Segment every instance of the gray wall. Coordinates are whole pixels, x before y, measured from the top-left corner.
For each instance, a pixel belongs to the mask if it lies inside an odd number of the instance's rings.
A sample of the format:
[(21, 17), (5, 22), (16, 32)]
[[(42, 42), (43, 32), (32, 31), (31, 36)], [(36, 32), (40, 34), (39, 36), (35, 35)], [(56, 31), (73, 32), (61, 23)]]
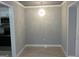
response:
[(69, 26), (68, 31), (69, 29), (68, 34), (68, 55), (71, 56), (75, 56), (75, 50), (76, 38), (76, 23), (77, 11), (77, 7), (75, 5), (74, 7), (70, 7), (69, 10)]
[(53, 8), (50, 7), (48, 8), (44, 8), (46, 12), (46, 15), (44, 17), (40, 17), (38, 14), (38, 12), (39, 8), (26, 8), (25, 11), (25, 15), (26, 29), (26, 39), (25, 43), (28, 44), (60, 44), (61, 42), (61, 27), (60, 29), (61, 25), (60, 26), (61, 20), (60, 22), (61, 18), (61, 8), (59, 7), (51, 7)]
[(25, 34), (25, 26), (24, 28), (25, 24), (24, 21), (25, 23), (24, 18), (24, 8), (17, 4), (17, 3), (10, 1), (6, 1), (4, 2), (12, 6), (13, 6), (14, 19), (15, 30), (16, 40), (15, 44), (16, 46), (16, 53), (17, 55), (24, 46)]

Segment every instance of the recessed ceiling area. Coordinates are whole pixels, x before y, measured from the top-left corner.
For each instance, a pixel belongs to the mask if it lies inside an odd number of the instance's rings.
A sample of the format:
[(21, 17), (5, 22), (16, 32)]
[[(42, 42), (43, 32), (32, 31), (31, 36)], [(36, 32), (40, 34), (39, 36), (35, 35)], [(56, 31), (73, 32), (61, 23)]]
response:
[(25, 6), (34, 6), (47, 5), (59, 5), (64, 1), (18, 1)]

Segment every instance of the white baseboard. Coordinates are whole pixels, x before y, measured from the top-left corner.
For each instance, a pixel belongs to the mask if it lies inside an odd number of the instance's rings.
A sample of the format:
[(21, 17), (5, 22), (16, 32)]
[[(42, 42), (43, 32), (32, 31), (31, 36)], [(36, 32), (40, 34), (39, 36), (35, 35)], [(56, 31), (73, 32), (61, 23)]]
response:
[(63, 47), (61, 46), (62, 49), (65, 55), (65, 57), (69, 57), (68, 56), (65, 51)]
[(25, 45), (19, 52), (17, 55), (17, 57), (19, 57), (21, 53), (22, 53), (25, 48)]
[(69, 57), (77, 57), (75, 56), (66, 56)]
[(65, 57), (77, 57), (75, 56), (68, 56), (68, 55), (62, 46), (61, 47), (65, 55)]
[(61, 47), (61, 45), (57, 44), (58, 45), (50, 44), (27, 44), (24, 46), (29, 47)]
[[(46, 47), (44, 48), (51, 47), (61, 47), (64, 52), (64, 50), (62, 46), (63, 45), (57, 44), (53, 45), (55, 44), (26, 44), (20, 51), (17, 55), (18, 58), (20, 55), (26, 47)], [(65, 54), (66, 53), (64, 53), (64, 54)]]

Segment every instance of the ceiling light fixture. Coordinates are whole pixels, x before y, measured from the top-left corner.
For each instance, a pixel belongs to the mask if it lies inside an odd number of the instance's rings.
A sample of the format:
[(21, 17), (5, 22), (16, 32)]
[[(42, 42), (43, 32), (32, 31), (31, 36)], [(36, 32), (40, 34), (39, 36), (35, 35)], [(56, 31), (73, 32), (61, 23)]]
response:
[(40, 16), (44, 16), (45, 15), (45, 11), (41, 6), (42, 6), (42, 2), (39, 3), (41, 4), (40, 9), (38, 11), (38, 15)]
[(39, 16), (44, 16), (45, 14), (45, 10), (41, 8), (41, 10), (40, 8), (38, 12)]

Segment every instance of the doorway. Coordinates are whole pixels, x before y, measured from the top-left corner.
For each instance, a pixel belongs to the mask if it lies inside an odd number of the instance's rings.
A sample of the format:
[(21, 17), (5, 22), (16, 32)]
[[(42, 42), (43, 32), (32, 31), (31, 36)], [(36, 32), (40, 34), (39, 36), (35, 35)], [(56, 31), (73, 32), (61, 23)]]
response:
[(10, 28), (10, 24), (9, 11), (9, 7), (6, 6), (2, 4), (0, 4), (0, 53), (1, 51), (0, 55), (3, 56), (11, 56), (11, 39)]
[(76, 24), (77, 12), (77, 7), (75, 6), (71, 6), (69, 9), (69, 22), (68, 26), (69, 24), (68, 31), (68, 56), (75, 56), (75, 50), (76, 46), (75, 48), (76, 40)]
[[(1, 23), (5, 24), (5, 27), (8, 27), (5, 31), (6, 32), (6, 36), (8, 36), (8, 38), (7, 38), (8, 40), (5, 41), (10, 42), (5, 44), (4, 43), (2, 44), (3, 46), (2, 47), (0, 46), (0, 48), (2, 48), (2, 50), (5, 50), (5, 51), (1, 51), (1, 53), (3, 52), (3, 54), (0, 54), (0, 56), (16, 56), (16, 46), (15, 46), (15, 27), (14, 27), (14, 14), (13, 14), (13, 7), (10, 5), (4, 2), (0, 2), (0, 5), (7, 7), (4, 10), (7, 8), (7, 11), (5, 11), (3, 12), (1, 11), (0, 15), (2, 13), (2, 16), (4, 16), (4, 17), (0, 17), (0, 19), (1, 21), (0, 21)], [(6, 26), (6, 24), (9, 24)], [(4, 21), (6, 19), (6, 21)], [(2, 33), (4, 33), (4, 31)], [(8, 54), (6, 55), (6, 53)], [(5, 48), (7, 48), (5, 49)], [(6, 51), (7, 50), (7, 52)], [(2, 8), (1, 9), (2, 9)], [(4, 29), (4, 28), (3, 28)], [(5, 38), (6, 39), (6, 38)], [(3, 45), (4, 44), (4, 45)], [(3, 47), (3, 48), (2, 47)]]
[(79, 26), (79, 23), (78, 25), (79, 19), (78, 21), (79, 17), (78, 19), (79, 15), (78, 17), (79, 11), (78, 10), (79, 2), (76, 2), (72, 3), (72, 4), (68, 6), (68, 56), (79, 56), (79, 51), (78, 53), (79, 47), (78, 48), (79, 44), (79, 39), (78, 41), (79, 34), (78, 36), (79, 28), (78, 30)]

